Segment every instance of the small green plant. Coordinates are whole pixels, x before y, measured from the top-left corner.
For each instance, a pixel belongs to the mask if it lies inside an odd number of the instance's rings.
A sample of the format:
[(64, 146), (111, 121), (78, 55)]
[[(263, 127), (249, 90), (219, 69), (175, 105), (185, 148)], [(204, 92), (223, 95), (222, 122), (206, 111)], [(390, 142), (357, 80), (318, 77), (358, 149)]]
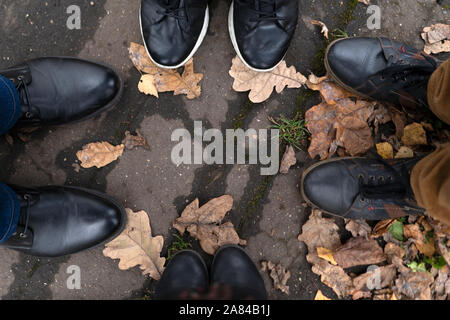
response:
[(280, 131), (280, 140), (285, 143), (290, 145), (299, 150), (302, 150), (301, 140), (306, 138), (310, 134), (306, 126), (306, 121), (300, 117), (300, 113), (297, 113), (293, 119), (288, 119), (282, 116), (277, 120), (269, 117), (269, 119), (274, 125), (271, 127)]
[(175, 238), (168, 250), (168, 255), (167, 259), (168, 261), (172, 259), (174, 255), (178, 252), (186, 249), (191, 248), (191, 244), (187, 242), (182, 238), (179, 236), (175, 234), (174, 233), (174, 238)]
[(418, 254), (418, 255), (415, 260), (408, 264), (406, 265), (410, 268), (415, 272), (426, 272), (430, 273), (431, 272), (431, 268), (434, 268), (439, 270), (446, 265), (446, 261), (445, 260), (441, 255), (436, 255), (432, 257), (428, 257), (422, 254)]
[(399, 219), (400, 220), (395, 221), (389, 228), (388, 230), (394, 238), (400, 241), (405, 241), (404, 236), (403, 226), (403, 222)]

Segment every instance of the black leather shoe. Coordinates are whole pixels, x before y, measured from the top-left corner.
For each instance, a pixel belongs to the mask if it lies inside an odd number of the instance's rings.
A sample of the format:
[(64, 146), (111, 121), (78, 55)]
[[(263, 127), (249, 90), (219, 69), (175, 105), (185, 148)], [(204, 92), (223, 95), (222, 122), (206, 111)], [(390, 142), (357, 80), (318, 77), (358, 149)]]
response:
[(328, 47), (325, 59), (325, 66), (330, 76), (340, 85), (350, 91), (364, 97), (387, 102), (411, 108), (428, 106), (427, 97), (427, 90), (428, 80), (437, 67), (436, 61), (430, 56), (405, 44), (385, 38), (349, 38), (337, 40)]
[(186, 299), (194, 292), (205, 294), (208, 290), (208, 271), (205, 263), (197, 252), (190, 250), (183, 250), (175, 255), (170, 261), (157, 285), (155, 292), (155, 298), (158, 300), (175, 300)]
[(95, 116), (113, 106), (120, 98), (123, 86), (120, 76), (112, 69), (103, 65), (75, 58), (63, 57), (50, 57), (30, 60), (20, 65), (4, 70), (0, 70), (0, 74), (10, 79), (16, 86), (20, 94), (22, 107), (22, 117), (18, 120), (18, 125), (58, 125), (82, 121)]
[(233, 0), (229, 13), (229, 32), (235, 50), (240, 58), (246, 66), (255, 71), (265, 72), (273, 70), (283, 59), (287, 51), (296, 28), (298, 20), (298, 0)]
[(108, 196), (92, 190), (72, 187), (45, 187), (33, 189), (11, 186), (16, 193), (21, 204), (21, 213), (16, 231), (2, 246), (17, 250), (33, 256), (46, 257), (57, 257), (76, 253), (110, 241), (121, 233), (126, 223), (126, 214), (123, 206)]
[(219, 249), (214, 258), (211, 270), (211, 286), (227, 286), (232, 291), (232, 300), (242, 300), (246, 299), (261, 300), (267, 300), (267, 295), (264, 282), (256, 266), (246, 252), (238, 246), (231, 245), (229, 246), (225, 246)]
[(142, 36), (148, 53), (153, 62), (160, 67), (174, 69), (182, 66), (188, 62), (193, 56), (200, 46), (207, 32), (209, 21), (209, 17), (208, 0), (142, 0), (140, 12), (140, 20)]
[(402, 216), (423, 214), (425, 210), (417, 206), (410, 184), (410, 173), (414, 166), (421, 158), (386, 160), (359, 158), (339, 158), (322, 161), (305, 170), (302, 177), (301, 188), (303, 199), (312, 206), (321, 209), (326, 213), (344, 218), (353, 219), (378, 220), (397, 218)]

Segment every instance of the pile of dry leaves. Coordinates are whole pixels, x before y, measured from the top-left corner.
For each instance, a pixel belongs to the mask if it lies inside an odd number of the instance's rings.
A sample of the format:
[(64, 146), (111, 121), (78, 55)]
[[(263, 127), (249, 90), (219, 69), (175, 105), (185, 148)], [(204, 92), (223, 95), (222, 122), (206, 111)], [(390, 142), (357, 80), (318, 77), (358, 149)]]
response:
[[(444, 300), (450, 298), (450, 227), (440, 223), (427, 216), (405, 218), (379, 221), (373, 228), (363, 221), (346, 221), (346, 229), (352, 234), (351, 238), (342, 244), (338, 226), (333, 219), (322, 217), (321, 210), (313, 210), (309, 219), (304, 225), (298, 239), (306, 244), (308, 248), (307, 261), (312, 264), (312, 271), (321, 277), (321, 281), (332, 289), (339, 298), (386, 300), (415, 299), (427, 300), (432, 299)], [(363, 266), (364, 272), (360, 271)]]

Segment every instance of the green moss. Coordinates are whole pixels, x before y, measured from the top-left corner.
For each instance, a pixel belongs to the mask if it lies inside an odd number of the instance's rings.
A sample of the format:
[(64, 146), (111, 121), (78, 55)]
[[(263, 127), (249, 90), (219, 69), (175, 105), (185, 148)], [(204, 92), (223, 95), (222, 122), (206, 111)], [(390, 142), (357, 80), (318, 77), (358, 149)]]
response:
[(171, 260), (176, 253), (183, 250), (190, 248), (191, 248), (191, 244), (189, 243), (179, 236), (175, 234), (174, 235), (174, 240), (168, 250), (168, 254), (167, 261)]
[(233, 118), (233, 128), (234, 130), (239, 129), (244, 127), (244, 123), (251, 110), (253, 109), (254, 105), (250, 100), (247, 100), (243, 107), (242, 107), (240, 112)]

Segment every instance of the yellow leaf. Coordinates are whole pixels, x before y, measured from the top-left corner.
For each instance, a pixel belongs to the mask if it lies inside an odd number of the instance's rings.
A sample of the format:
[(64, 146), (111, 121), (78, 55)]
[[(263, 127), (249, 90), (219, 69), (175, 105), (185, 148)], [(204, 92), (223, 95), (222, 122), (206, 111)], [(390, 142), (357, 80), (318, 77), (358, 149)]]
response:
[(306, 83), (307, 79), (292, 66), (288, 68), (284, 59), (274, 70), (267, 72), (257, 72), (250, 69), (244, 65), (244, 64), (237, 55), (233, 60), (231, 69), (229, 72), (230, 76), (234, 78), (233, 89), (238, 92), (250, 91), (249, 98), (253, 103), (259, 103), (263, 102), (269, 98), (275, 87), (276, 93), (281, 93), (286, 87), (291, 88), (300, 88)]
[(316, 294), (315, 298), (313, 299), (316, 300), (333, 300), (329, 298), (324, 295), (321, 291), (320, 289)]
[(334, 258), (333, 251), (330, 250), (322, 247), (318, 247), (317, 249), (317, 253), (319, 257), (329, 262), (334, 265), (337, 265), (337, 263)]
[(408, 146), (419, 145), (426, 145), (427, 143), (427, 136), (425, 131), (422, 125), (418, 123), (414, 123), (409, 125), (404, 128), (404, 133), (402, 139), (401, 138), (402, 143)]
[(141, 77), (138, 87), (139, 91), (143, 93), (148, 95), (152, 95), (156, 97), (159, 97), (157, 88), (156, 87), (154, 83), (156, 78), (152, 75), (150, 74), (146, 74)]
[(396, 293), (393, 293), (390, 300), (398, 300), (398, 299), (395, 294)]
[(325, 38), (328, 39), (329, 37), (328, 32), (329, 34), (329, 30), (325, 24), (325, 23), (322, 22), (317, 20), (311, 20), (311, 22), (313, 25), (317, 25), (321, 27), (322, 27), (321, 33), (324, 34)]
[(81, 162), (81, 166), (84, 168), (89, 168), (94, 167), (100, 168), (105, 166), (115, 161), (123, 154), (124, 148), (123, 144), (116, 146), (114, 146), (107, 142), (100, 142), (96, 143), (92, 143), (84, 146), (83, 149), (77, 152), (77, 157)]
[(376, 144), (377, 151), (379, 155), (383, 157), (383, 159), (393, 159), (394, 155), (393, 152), (393, 148), (391, 144), (387, 142), (382, 142), (384, 143), (380, 143)]
[(127, 215), (127, 224), (123, 232), (115, 239), (106, 245), (106, 247), (103, 251), (104, 256), (114, 259), (120, 259), (119, 266), (120, 270), (127, 270), (139, 265), (143, 275), (147, 274), (155, 280), (159, 280), (164, 270), (164, 266), (166, 259), (160, 256), (161, 251), (164, 243), (164, 238), (161, 236), (152, 237), (152, 233), (148, 214), (144, 211), (134, 212), (130, 209), (126, 209)]
[(395, 156), (396, 159), (405, 158), (410, 158), (414, 157), (414, 151), (409, 148), (405, 146), (401, 146), (399, 150)]

